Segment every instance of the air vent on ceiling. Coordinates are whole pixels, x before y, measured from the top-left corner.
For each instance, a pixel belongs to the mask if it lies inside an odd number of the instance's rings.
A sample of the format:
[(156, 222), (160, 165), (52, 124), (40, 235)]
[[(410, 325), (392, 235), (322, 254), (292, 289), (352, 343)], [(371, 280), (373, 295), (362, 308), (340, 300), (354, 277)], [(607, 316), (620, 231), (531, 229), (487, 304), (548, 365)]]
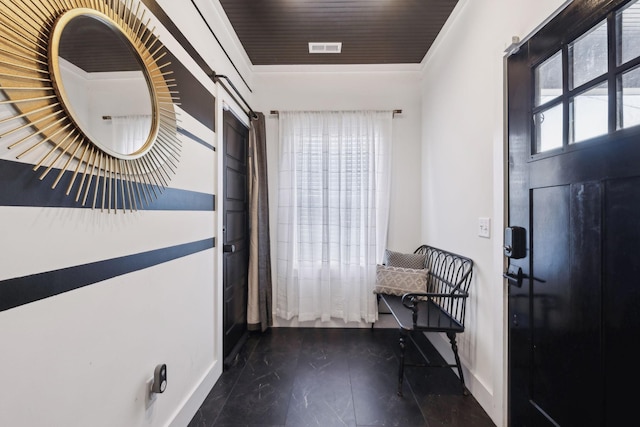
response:
[(316, 43), (315, 43), (309, 42), (309, 53), (341, 53), (342, 42)]

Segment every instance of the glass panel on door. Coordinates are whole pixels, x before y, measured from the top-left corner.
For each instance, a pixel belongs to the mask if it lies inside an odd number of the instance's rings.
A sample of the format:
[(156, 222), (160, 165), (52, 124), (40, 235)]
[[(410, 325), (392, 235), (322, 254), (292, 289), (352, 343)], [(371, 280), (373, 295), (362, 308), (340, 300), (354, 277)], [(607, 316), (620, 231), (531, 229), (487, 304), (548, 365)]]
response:
[(562, 95), (562, 52), (560, 51), (535, 68), (535, 106), (540, 106)]
[(619, 106), (617, 128), (621, 129), (635, 126), (640, 124), (640, 68), (635, 68), (625, 73), (618, 77), (617, 101)]
[(571, 136), (570, 143), (576, 143), (595, 137), (607, 134), (608, 130), (608, 84), (605, 82), (573, 98), (570, 104), (571, 119), (570, 122)]
[(569, 58), (569, 88), (572, 90), (607, 72), (608, 68), (608, 56), (607, 23), (604, 21), (579, 38), (568, 46)]
[(534, 153), (538, 153), (556, 148), (562, 147), (563, 143), (563, 111), (562, 104), (558, 104), (546, 110), (534, 114), (534, 121), (536, 141)]
[(620, 65), (640, 56), (640, 2), (635, 2), (616, 14), (616, 18), (618, 31), (617, 32), (618, 36), (617, 41), (618, 53), (617, 64)]

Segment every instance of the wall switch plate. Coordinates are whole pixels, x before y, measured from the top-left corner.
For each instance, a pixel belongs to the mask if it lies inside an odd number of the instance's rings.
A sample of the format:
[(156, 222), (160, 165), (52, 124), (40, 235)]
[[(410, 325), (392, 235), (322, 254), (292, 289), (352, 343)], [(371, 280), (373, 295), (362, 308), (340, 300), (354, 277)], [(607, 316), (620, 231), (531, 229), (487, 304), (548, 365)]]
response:
[(486, 217), (479, 217), (478, 220), (478, 236), (488, 238), (490, 237), (490, 218)]

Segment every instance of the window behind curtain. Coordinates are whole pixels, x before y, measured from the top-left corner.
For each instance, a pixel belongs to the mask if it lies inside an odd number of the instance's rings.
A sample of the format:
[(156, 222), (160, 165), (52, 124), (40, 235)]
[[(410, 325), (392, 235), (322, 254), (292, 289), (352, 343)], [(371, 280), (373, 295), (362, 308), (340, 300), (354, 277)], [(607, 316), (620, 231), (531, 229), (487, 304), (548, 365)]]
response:
[(392, 112), (280, 112), (281, 150), (279, 196), (278, 281), (277, 315), (286, 319), (297, 316), (300, 321), (320, 319), (341, 318), (346, 321), (375, 321), (377, 313), (373, 291), (375, 278), (375, 265), (381, 258), (386, 242), (389, 202), (389, 157)]

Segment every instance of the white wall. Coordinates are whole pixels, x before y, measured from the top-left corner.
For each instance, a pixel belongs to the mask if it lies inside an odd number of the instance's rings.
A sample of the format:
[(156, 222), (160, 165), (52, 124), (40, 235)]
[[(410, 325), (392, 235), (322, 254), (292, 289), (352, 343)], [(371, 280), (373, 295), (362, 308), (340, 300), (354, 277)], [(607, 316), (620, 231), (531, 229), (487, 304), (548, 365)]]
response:
[(88, 75), (85, 71), (61, 57), (59, 59), (59, 66), (61, 78), (64, 82), (64, 89), (67, 97), (74, 106), (73, 113), (80, 123), (87, 125), (90, 123), (90, 99), (87, 95), (92, 93), (89, 88)]
[[(118, 116), (151, 115), (152, 107), (147, 85), (144, 75), (140, 72), (131, 71), (127, 72), (93, 73), (88, 74), (90, 120), (89, 125), (93, 136), (100, 141), (105, 141), (104, 145), (117, 152), (127, 152), (119, 148), (118, 141), (114, 141), (115, 137), (113, 126), (113, 120), (104, 120), (102, 116)], [(135, 147), (139, 149), (146, 141), (141, 138)], [(129, 101), (125, 104), (121, 103), (124, 96)], [(149, 120), (149, 130), (151, 121)]]
[[(222, 371), (220, 250), (209, 249), (0, 312), (0, 341), (2, 345), (0, 360), (0, 426), (46, 425), (51, 426), (186, 426)], [(0, 206), (0, 281), (98, 262), (219, 236), (218, 212), (193, 210), (148, 210), (113, 214), (82, 208), (51, 208), (43, 206)], [(170, 182), (170, 188), (218, 195), (218, 153), (180, 134), (183, 146), (176, 174)], [(180, 15), (188, 21), (176, 20), (200, 43), (212, 68), (229, 69), (228, 60), (221, 51), (208, 48), (216, 43), (210, 33), (192, 25), (193, 14), (180, 2), (167, 0), (158, 2), (174, 18), (171, 8), (181, 3)], [(218, 89), (157, 19), (146, 12), (160, 39), (212, 95), (218, 96)], [(149, 408), (145, 403), (147, 382), (159, 362), (168, 365), (168, 387)], [(47, 152), (46, 145), (16, 161), (19, 149), (7, 150), (8, 145), (28, 134), (28, 130), (0, 139), (0, 158), (33, 165)], [(181, 110), (179, 126), (212, 145), (217, 146), (218, 135)], [(0, 105), (0, 119), (12, 114), (9, 107)], [(0, 192), (11, 189), (11, 179), (0, 182)], [(19, 125), (9, 122), (1, 126), (0, 133)]]
[[(211, 249), (0, 312), (0, 340), (2, 344), (0, 402), (0, 425), (24, 426), (45, 424), (53, 426), (125, 426), (167, 425), (182, 410), (185, 398), (190, 397), (207, 376), (221, 370), (220, 358), (214, 351), (216, 302), (214, 298), (215, 250)], [(2, 262), (0, 281), (124, 256), (194, 241), (214, 236), (214, 213), (207, 211), (144, 211), (112, 214), (88, 209), (2, 206), (0, 210), (0, 235), (2, 239)], [(185, 189), (214, 193), (214, 153), (196, 143), (184, 141), (178, 181)], [(169, 386), (148, 410), (145, 406), (145, 386), (158, 363), (168, 364)], [(185, 174), (186, 167), (198, 172)], [(217, 377), (209, 379), (209, 387)]]
[[(504, 102), (504, 51), (514, 36), (524, 38), (563, 4), (561, 0), (526, 1), (520, 0), (461, 0), (436, 43), (423, 62), (422, 103), (422, 238), (430, 244), (471, 257), (476, 262), (467, 317), (467, 331), (461, 337), (460, 351), (470, 390), (499, 427), (506, 423), (506, 332), (505, 328), (506, 290), (502, 277), (503, 260), (501, 246), (504, 223)], [(490, 217), (492, 230), (490, 239), (477, 237), (478, 217)], [(448, 341), (436, 340), (442, 354), (449, 355)]]
[[(390, 71), (385, 67), (304, 67), (255, 67), (254, 79), (256, 90), (252, 101), (254, 109), (265, 113), (266, 121), (271, 236), (277, 236), (277, 231), (279, 140), (277, 116), (268, 114), (272, 110), (286, 111), (303, 110), (385, 110), (402, 109), (402, 114), (397, 114), (393, 120), (393, 131), (391, 201), (388, 247), (401, 251), (413, 251), (420, 243), (420, 191), (421, 111), (419, 86), (419, 74), (416, 67), (406, 67), (406, 71)], [(278, 326), (298, 326), (298, 322), (286, 322), (281, 319), (275, 319)], [(272, 261), (275, 266), (277, 244), (272, 246)], [(317, 326), (332, 326), (326, 323), (313, 322)], [(303, 326), (309, 326), (307, 321)], [(343, 322), (336, 323), (343, 326)]]
[[(59, 67), (67, 98), (73, 107), (72, 112), (89, 138), (116, 152), (120, 152), (118, 142), (114, 140), (113, 120), (103, 120), (103, 116), (151, 115), (152, 107), (147, 83), (143, 71), (98, 72), (88, 73), (63, 58), (59, 58)], [(140, 148), (146, 140), (141, 140), (136, 147)]]

